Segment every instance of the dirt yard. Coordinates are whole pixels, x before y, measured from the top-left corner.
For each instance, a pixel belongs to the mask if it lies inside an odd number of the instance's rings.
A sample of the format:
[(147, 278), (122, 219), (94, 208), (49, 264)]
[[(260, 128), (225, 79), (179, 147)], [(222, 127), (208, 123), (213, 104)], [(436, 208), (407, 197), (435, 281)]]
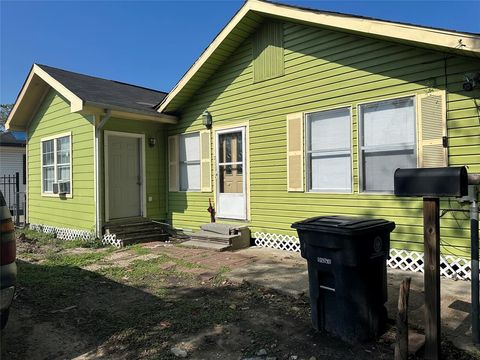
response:
[[(202, 261), (192, 262), (174, 256), (160, 247), (154, 250), (137, 245), (123, 249), (101, 248), (96, 243), (60, 242), (48, 236), (27, 232), (18, 239), (18, 287), (9, 323), (2, 335), (2, 359), (175, 359), (185, 357), (192, 359), (369, 359), (392, 359), (393, 328), (377, 342), (360, 345), (348, 345), (325, 334), (315, 332), (310, 325), (308, 299), (290, 297), (259, 287), (244, 283), (238, 284), (227, 281), (228, 267), (219, 265), (214, 272), (205, 269)], [(443, 347), (445, 358), (459, 360), (472, 358), (446, 343)], [(198, 255), (199, 259), (207, 260), (210, 254), (203, 252)]]

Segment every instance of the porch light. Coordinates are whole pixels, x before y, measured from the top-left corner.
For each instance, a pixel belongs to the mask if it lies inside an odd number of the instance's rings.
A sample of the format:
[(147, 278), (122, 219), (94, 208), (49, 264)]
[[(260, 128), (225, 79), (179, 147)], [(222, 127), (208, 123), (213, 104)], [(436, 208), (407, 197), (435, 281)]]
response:
[(152, 137), (150, 137), (149, 140), (149, 145), (150, 147), (154, 147), (156, 144), (156, 138)]
[(209, 112), (208, 110), (205, 110), (202, 115), (203, 119), (203, 125), (208, 129), (210, 129), (212, 126), (212, 116)]

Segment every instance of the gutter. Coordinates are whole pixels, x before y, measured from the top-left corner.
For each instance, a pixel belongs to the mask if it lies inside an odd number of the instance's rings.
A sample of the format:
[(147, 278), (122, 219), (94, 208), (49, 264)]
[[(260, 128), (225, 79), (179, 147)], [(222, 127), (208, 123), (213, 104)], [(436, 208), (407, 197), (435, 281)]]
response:
[(99, 239), (102, 235), (102, 220), (101, 209), (102, 211), (101, 202), (101, 188), (100, 179), (102, 179), (101, 174), (101, 158), (100, 154), (101, 138), (101, 131), (111, 116), (111, 109), (105, 109), (104, 114), (100, 117), (100, 121), (98, 125), (97, 125), (94, 117), (95, 135), (95, 190), (96, 224), (96, 234)]

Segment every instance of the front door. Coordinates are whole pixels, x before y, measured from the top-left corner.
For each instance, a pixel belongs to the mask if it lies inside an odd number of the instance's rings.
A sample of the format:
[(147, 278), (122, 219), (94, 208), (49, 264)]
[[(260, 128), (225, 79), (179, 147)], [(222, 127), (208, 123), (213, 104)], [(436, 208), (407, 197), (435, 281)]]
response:
[(109, 219), (123, 218), (130, 217), (141, 216), (141, 188), (142, 184), (140, 151), (141, 139), (137, 137), (110, 135), (107, 137), (108, 165), (108, 179), (107, 183), (108, 189), (108, 207), (109, 211), (108, 215)]
[(216, 133), (217, 151), (216, 157), (217, 161), (217, 216), (221, 218), (238, 219), (244, 220), (247, 218), (245, 170), (245, 127), (219, 131)]

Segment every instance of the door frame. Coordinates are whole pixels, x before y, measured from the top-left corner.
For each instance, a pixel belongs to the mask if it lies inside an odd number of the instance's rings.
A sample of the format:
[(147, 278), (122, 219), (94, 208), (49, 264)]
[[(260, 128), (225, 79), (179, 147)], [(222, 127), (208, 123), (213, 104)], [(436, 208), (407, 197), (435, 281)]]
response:
[(243, 147), (242, 151), (243, 173), (243, 193), (245, 197), (245, 213), (244, 217), (238, 218), (231, 218), (222, 216), (221, 213), (217, 213), (217, 217), (221, 219), (243, 221), (248, 221), (250, 217), (249, 187), (249, 155), (248, 151), (249, 147), (248, 128), (248, 124), (238, 124), (222, 127), (218, 127), (214, 129), (215, 142), (215, 202), (217, 205), (217, 211), (222, 209), (218, 209), (219, 188), (220, 189), (219, 183), (220, 179), (219, 150), (219, 136), (223, 134), (234, 133), (240, 131), (242, 132), (242, 141)]
[(146, 216), (146, 183), (145, 185), (146, 177), (145, 152), (145, 134), (141, 133), (133, 133), (114, 131), (108, 130), (104, 130), (104, 192), (105, 206), (104, 204), (105, 212), (105, 222), (110, 221), (109, 206), (109, 181), (108, 164), (109, 166), (108, 157), (108, 141), (110, 136), (133, 138), (140, 139), (140, 146), (141, 148), (139, 152), (140, 172), (141, 179), (140, 199), (140, 216)]

